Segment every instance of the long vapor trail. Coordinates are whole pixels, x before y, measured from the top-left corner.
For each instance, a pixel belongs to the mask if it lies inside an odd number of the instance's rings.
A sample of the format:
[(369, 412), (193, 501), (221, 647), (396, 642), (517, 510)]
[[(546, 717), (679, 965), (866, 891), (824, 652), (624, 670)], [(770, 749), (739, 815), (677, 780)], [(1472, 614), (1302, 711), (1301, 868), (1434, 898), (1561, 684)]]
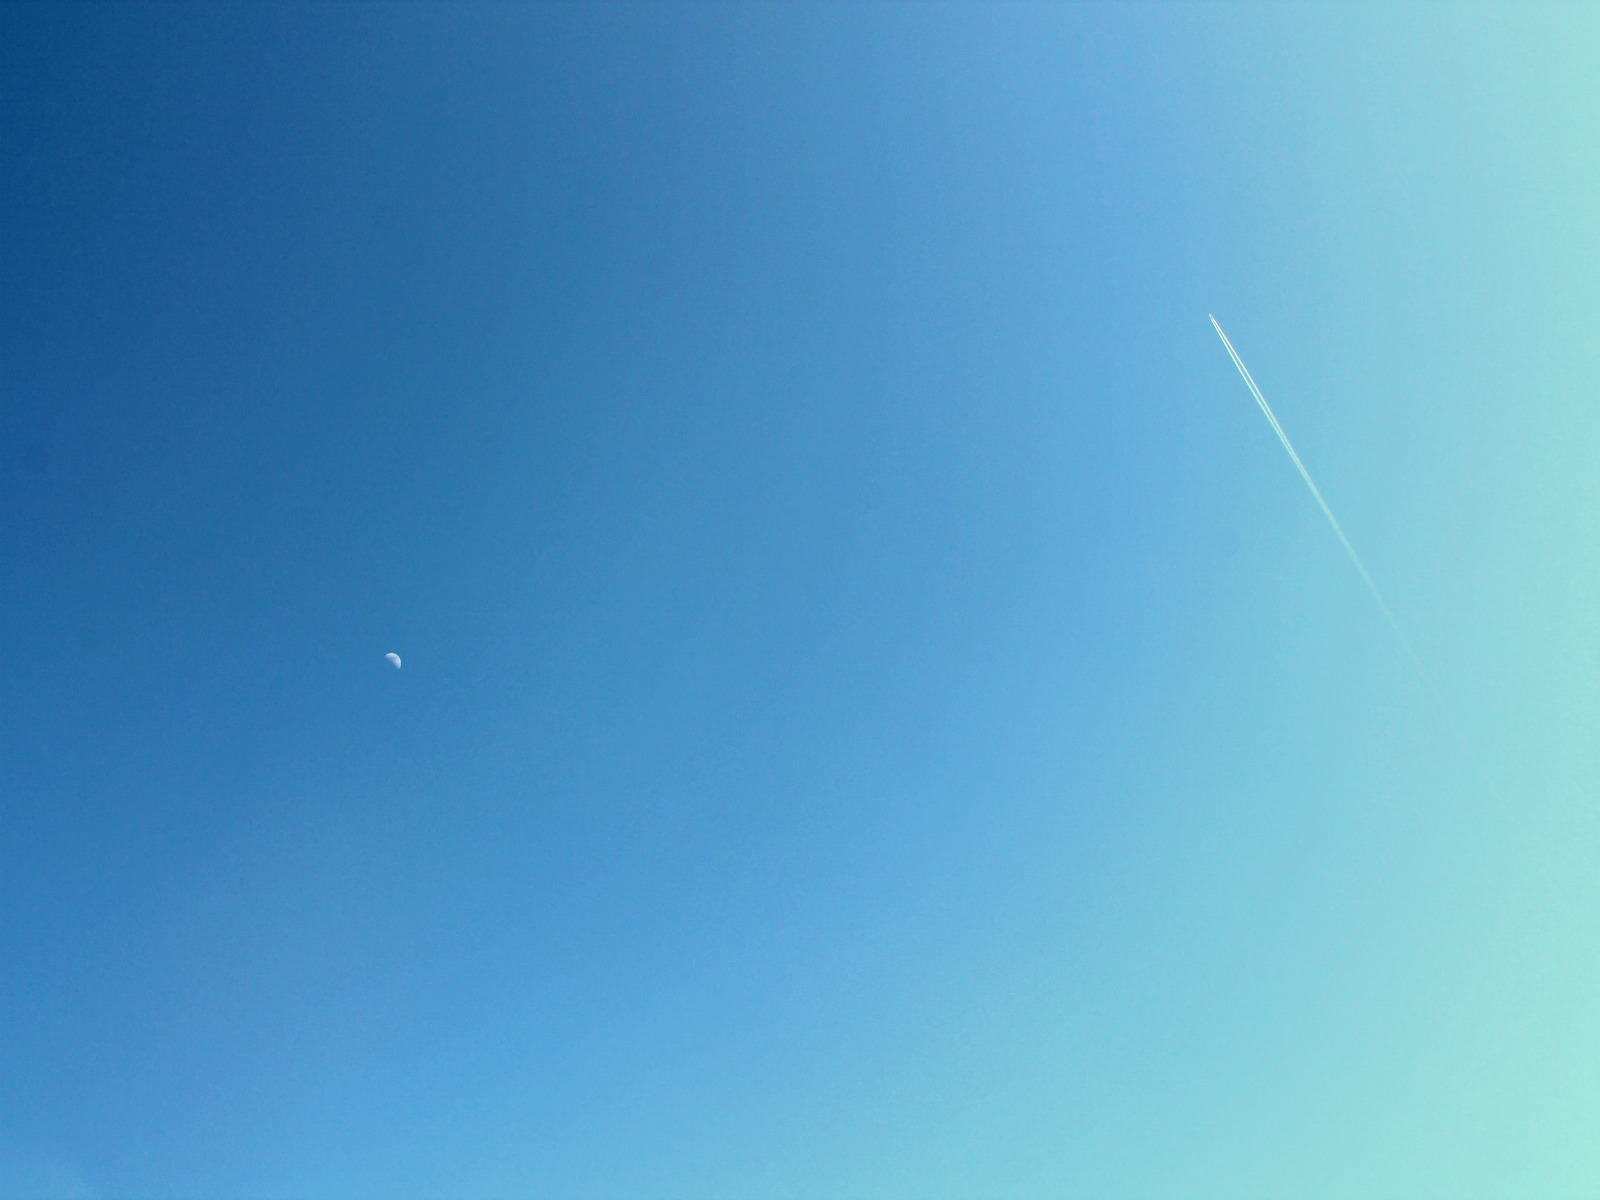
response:
[(1210, 316), (1211, 323), (1256, 402), (1273, 429), (1389, 625), (1424, 680), (1437, 695), (1438, 690), (1366, 568), (1313, 480), (1259, 388), (1237, 352), (1215, 318)]

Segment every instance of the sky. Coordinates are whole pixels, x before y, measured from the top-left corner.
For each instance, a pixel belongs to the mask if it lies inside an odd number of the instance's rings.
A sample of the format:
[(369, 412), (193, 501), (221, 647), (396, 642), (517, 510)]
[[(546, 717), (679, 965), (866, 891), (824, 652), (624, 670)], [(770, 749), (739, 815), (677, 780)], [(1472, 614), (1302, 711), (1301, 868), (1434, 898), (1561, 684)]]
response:
[[(1576, 1198), (1600, 1195), (1600, 352), (1600, 13), (1583, 5), (623, 5), (25, 5), (0, 12), (0, 1198), (472, 1198)], [(1408, 657), (1230, 362), (1207, 315), (1232, 338), (1425, 668)]]

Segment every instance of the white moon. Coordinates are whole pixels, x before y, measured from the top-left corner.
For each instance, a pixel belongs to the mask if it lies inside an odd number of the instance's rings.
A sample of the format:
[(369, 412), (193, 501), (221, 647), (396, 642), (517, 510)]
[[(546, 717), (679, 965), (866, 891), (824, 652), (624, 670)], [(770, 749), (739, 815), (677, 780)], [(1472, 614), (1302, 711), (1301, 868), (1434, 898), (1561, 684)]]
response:
[(395, 653), (391, 652), (385, 655), (386, 659), (397, 669), (401, 668), (402, 663), (399, 655)]

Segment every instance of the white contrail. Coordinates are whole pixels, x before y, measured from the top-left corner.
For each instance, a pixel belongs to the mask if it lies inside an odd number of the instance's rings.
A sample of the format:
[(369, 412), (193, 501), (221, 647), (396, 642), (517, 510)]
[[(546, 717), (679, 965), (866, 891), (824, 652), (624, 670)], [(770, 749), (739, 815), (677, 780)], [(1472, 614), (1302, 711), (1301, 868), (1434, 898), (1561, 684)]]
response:
[(1247, 387), (1279, 439), (1361, 577), (1365, 585), (1416, 668), (1430, 688), (1437, 694), (1438, 690), (1411, 644), (1321, 493), (1247, 368), (1215, 318), (1211, 315), (1210, 320)]

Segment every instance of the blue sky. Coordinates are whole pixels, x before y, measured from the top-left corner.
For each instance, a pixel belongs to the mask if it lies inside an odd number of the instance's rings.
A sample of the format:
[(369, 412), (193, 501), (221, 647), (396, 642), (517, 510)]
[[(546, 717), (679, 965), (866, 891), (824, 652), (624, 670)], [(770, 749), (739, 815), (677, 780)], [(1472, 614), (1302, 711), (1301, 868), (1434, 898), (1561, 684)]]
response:
[[(0, 1197), (1592, 1196), (1600, 1185), (1596, 849), (1600, 849), (1596, 284), (1600, 22), (1583, 7), (683, 6), (7, 6), (4, 15), (0, 673)], [(1419, 679), (1240, 382), (1205, 317), (1218, 314), (1444, 694)]]

